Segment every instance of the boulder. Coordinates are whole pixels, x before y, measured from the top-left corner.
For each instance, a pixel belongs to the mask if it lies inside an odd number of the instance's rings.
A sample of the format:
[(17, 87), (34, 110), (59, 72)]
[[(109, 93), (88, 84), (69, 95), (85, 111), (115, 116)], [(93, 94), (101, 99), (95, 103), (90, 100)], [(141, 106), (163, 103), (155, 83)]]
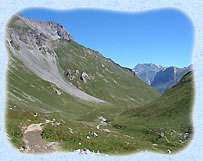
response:
[(89, 76), (86, 72), (83, 72), (80, 79), (84, 81), (84, 83), (87, 83), (87, 80), (91, 80)]
[(104, 132), (112, 132), (108, 129), (103, 129)]
[(61, 95), (61, 92), (55, 88), (54, 89), (54, 90), (57, 95)]
[(75, 77), (70, 70), (68, 70), (67, 69), (66, 76), (69, 80), (73, 80)]
[(171, 150), (169, 148), (166, 152), (169, 154), (171, 154)]
[(164, 137), (164, 133), (160, 133), (159, 137), (157, 138), (161, 138)]
[(79, 70), (76, 70), (75, 73), (77, 77), (79, 74)]
[(97, 137), (98, 135), (98, 134), (94, 132), (90, 132), (90, 136), (93, 137)]

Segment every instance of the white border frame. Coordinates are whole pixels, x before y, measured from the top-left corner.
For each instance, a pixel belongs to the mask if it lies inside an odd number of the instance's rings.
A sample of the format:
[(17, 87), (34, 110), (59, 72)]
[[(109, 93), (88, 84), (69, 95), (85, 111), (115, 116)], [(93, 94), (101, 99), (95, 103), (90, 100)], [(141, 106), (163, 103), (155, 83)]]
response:
[[(203, 160), (203, 134), (202, 136), (203, 128), (203, 118), (202, 120), (203, 112), (202, 108), (203, 102), (203, 30), (203, 0), (99, 0), (40, 0), (42, 1), (34, 0), (31, 1), (27, 0), (1, 0), (0, 9), (0, 81), (0, 159), (5, 161), (10, 160), (38, 161), (39, 160), (59, 161), (76, 160), (78, 161), (83, 160), (83, 161), (90, 160), (107, 160), (111, 161), (116, 160), (121, 161), (137, 161), (135, 160), (144, 161), (146, 160), (163, 161), (175, 160), (180, 161), (198, 161)], [(153, 9), (166, 8), (173, 8), (181, 10), (189, 16), (193, 23), (195, 31), (195, 40), (192, 61), (193, 65), (194, 63), (195, 76), (196, 94), (194, 110), (194, 116), (193, 114), (195, 129), (195, 135), (193, 140), (191, 144), (183, 151), (175, 155), (164, 155), (149, 153), (136, 154), (134, 155), (119, 157), (106, 157), (96, 156), (92, 154), (90, 155), (82, 155), (74, 153), (56, 153), (47, 155), (35, 156), (29, 154), (25, 154), (15, 151), (8, 142), (4, 128), (4, 117), (5, 95), (5, 75), (6, 71), (7, 57), (6, 50), (4, 44), (4, 31), (6, 23), (10, 16), (16, 12), (23, 9), (32, 7), (47, 7), (45, 8), (64, 10), (76, 8), (93, 8), (106, 9), (118, 11), (140, 12), (144, 11), (148, 11)]]

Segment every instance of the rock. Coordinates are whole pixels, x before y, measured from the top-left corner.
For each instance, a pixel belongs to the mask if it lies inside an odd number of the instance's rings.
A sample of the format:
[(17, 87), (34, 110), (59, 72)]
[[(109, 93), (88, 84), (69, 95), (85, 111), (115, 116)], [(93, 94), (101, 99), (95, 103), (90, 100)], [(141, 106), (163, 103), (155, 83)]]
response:
[(112, 132), (108, 129), (103, 129), (104, 132)]
[(134, 76), (136, 76), (135, 72), (131, 69), (126, 67), (121, 67), (124, 69), (128, 71)]
[(160, 138), (164, 137), (164, 133), (160, 133), (159, 138)]
[(79, 153), (82, 151), (79, 149), (75, 150), (73, 151)]
[(81, 78), (79, 78), (85, 82), (83, 83), (87, 83), (88, 78), (90, 80), (91, 80), (89, 76), (86, 72), (83, 72)]
[(47, 39), (46, 35), (44, 33), (40, 33), (40, 36), (46, 39)]
[(36, 43), (38, 46), (42, 46), (42, 42), (40, 38), (37, 36), (36, 37)]
[(35, 112), (33, 116), (36, 117), (39, 115), (36, 113)]
[(66, 78), (67, 76), (69, 80), (73, 80), (75, 77), (72, 73), (71, 69), (67, 69), (66, 76)]
[(51, 142), (46, 145), (48, 146), (52, 146), (57, 143), (55, 142)]
[(55, 91), (57, 95), (61, 95), (61, 92), (55, 88), (54, 87), (54, 91)]
[(79, 70), (76, 70), (75, 72), (76, 76), (79, 76), (80, 72), (79, 74)]
[(51, 27), (53, 31), (55, 31), (58, 36), (60, 40), (68, 41), (68, 42), (72, 40), (73, 39), (71, 35), (67, 32), (65, 30), (63, 26), (57, 23), (50, 21), (48, 21), (47, 24)]
[(61, 95), (61, 92), (57, 89), (56, 88), (52, 83), (51, 86), (56, 94), (59, 95)]
[(82, 154), (90, 154), (93, 153), (89, 150), (85, 148), (84, 148), (79, 152)]
[(100, 125), (96, 125), (98, 126), (95, 128), (100, 129)]
[(171, 150), (169, 148), (166, 152), (169, 154), (171, 154)]
[(56, 122), (56, 125), (59, 126), (61, 124), (58, 122)]
[(73, 76), (71, 72), (67, 72), (66, 75), (69, 79), (69, 80), (73, 80), (75, 78), (74, 75)]
[(71, 134), (73, 134), (73, 130), (70, 128), (68, 128)]
[(102, 116), (98, 117), (98, 119), (100, 119), (105, 122), (106, 121), (108, 120), (106, 119)]
[(98, 136), (97, 133), (93, 132), (90, 132), (90, 136), (93, 137), (97, 137)]
[(28, 126), (24, 132), (24, 134), (30, 131), (41, 131), (42, 129), (41, 125), (43, 124), (41, 123), (37, 124), (32, 124)]
[(101, 121), (101, 125), (103, 126), (107, 126), (109, 124), (105, 123), (107, 122)]

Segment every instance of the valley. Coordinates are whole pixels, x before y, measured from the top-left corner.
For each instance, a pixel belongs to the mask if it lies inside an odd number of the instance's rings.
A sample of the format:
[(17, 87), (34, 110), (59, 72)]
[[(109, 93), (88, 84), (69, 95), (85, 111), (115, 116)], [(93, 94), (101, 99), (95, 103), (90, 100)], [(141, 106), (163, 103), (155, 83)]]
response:
[[(37, 21), (29, 18), (25, 18), (20, 14), (15, 14), (9, 22), (7, 27), (5, 41), (9, 57), (7, 71), (7, 101), (5, 109), (6, 121), (5, 125), (8, 138), (13, 146), (18, 150), (22, 152), (41, 154), (59, 151), (88, 151), (101, 154), (116, 155), (123, 155), (146, 151), (151, 151), (165, 154), (168, 153), (175, 153), (187, 146), (191, 140), (193, 135), (192, 114), (194, 92), (192, 71), (187, 74), (174, 86), (162, 95), (149, 85), (139, 78), (130, 70), (122, 67), (110, 59), (105, 57), (97, 51), (85, 47), (77, 43), (69, 33), (67, 33), (63, 26), (52, 21), (46, 22)], [(40, 144), (34, 144), (31, 135), (37, 136)]]

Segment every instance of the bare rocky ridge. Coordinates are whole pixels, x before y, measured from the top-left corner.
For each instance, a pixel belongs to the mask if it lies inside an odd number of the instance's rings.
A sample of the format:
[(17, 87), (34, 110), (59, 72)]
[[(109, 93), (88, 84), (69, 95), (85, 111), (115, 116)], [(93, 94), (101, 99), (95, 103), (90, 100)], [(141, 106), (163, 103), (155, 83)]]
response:
[[(19, 26), (26, 31), (18, 30), (14, 28), (8, 28), (6, 32), (6, 38), (9, 48), (16, 58), (17, 58), (23, 62), (25, 66), (42, 79), (50, 82), (56, 84), (57, 87), (61, 89), (65, 92), (71, 95), (79, 98), (83, 100), (91, 102), (104, 103), (105, 101), (96, 98), (85, 93), (74, 86), (69, 82), (63, 79), (58, 69), (57, 62), (57, 57), (54, 51), (53, 52), (54, 44), (50, 41), (59, 39), (66, 41), (72, 41), (72, 36), (66, 32), (63, 26), (50, 21), (48, 22), (42, 22), (27, 18), (22, 17), (19, 13), (14, 19)], [(15, 43), (19, 45), (17, 46), (11, 45)]]
[(40, 21), (34, 20), (30, 18), (24, 18), (20, 13), (16, 15), (21, 19), (21, 21), (24, 23), (32, 29), (37, 32), (37, 35), (39, 35), (43, 37), (44, 39), (55, 40), (59, 39), (67, 41), (69, 41), (73, 40), (72, 36), (67, 32), (63, 26), (52, 21), (44, 22), (46, 21)]

